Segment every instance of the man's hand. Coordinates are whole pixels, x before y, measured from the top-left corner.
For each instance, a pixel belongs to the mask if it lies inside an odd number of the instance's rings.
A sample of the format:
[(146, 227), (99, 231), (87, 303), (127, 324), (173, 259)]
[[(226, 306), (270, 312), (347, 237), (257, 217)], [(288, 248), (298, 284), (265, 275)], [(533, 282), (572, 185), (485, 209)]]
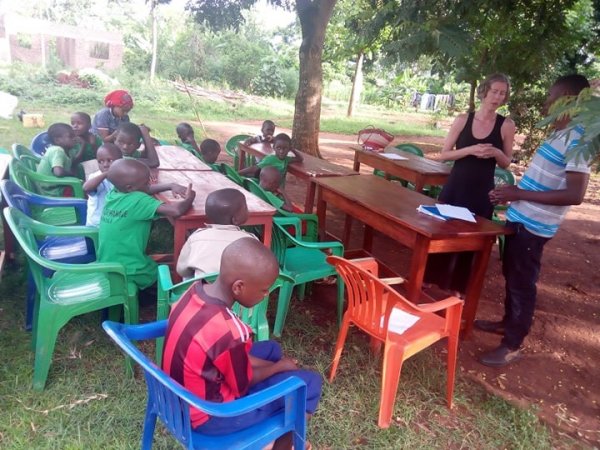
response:
[(489, 192), (489, 197), (491, 202), (495, 205), (500, 204), (504, 204), (508, 202), (516, 201), (521, 199), (521, 195), (522, 190), (515, 185), (505, 185), (496, 188)]

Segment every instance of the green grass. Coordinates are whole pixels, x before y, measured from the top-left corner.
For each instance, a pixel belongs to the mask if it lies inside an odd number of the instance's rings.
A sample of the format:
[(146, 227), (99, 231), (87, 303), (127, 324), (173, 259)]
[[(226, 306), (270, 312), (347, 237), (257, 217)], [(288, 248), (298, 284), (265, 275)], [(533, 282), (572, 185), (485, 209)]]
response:
[[(22, 330), (24, 315), (24, 278), (22, 270), (13, 267), (6, 272), (0, 286), (0, 349), (4, 361), (0, 369), (0, 449), (138, 449), (145, 406), (145, 384), (139, 375), (134, 379), (125, 378), (121, 354), (101, 330), (99, 312), (71, 320), (61, 331), (54, 355), (46, 389), (40, 393), (31, 390), (32, 358), (29, 333)], [(441, 349), (422, 352), (404, 365), (395, 407), (394, 422), (388, 430), (381, 430), (376, 425), (380, 385), (380, 360), (368, 352), (368, 341), (360, 333), (351, 332), (337, 376), (332, 384), (325, 383), (320, 407), (310, 423), (309, 438), (316, 449), (476, 448), (481, 449), (509, 448), (514, 449), (569, 447), (575, 443), (563, 437), (559, 443), (538, 421), (533, 411), (519, 410), (458, 377), (455, 398), (455, 408), (450, 412), (445, 406), (445, 374)], [(328, 374), (336, 331), (332, 315), (321, 306), (294, 301), (284, 332), (283, 343), (286, 352), (307, 366)], [(155, 435), (155, 449), (169, 449), (177, 446), (160, 426)], [(153, 345), (144, 344), (143, 348), (152, 355)], [(154, 311), (142, 311), (142, 317), (150, 318)]]

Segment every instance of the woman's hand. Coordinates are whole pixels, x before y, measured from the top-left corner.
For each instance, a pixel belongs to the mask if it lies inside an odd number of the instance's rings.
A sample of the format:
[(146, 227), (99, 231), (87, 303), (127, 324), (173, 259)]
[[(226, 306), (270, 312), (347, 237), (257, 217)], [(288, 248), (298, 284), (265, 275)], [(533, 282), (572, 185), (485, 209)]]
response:
[(471, 155), (484, 159), (493, 158), (497, 158), (502, 151), (491, 144), (477, 144), (472, 147)]

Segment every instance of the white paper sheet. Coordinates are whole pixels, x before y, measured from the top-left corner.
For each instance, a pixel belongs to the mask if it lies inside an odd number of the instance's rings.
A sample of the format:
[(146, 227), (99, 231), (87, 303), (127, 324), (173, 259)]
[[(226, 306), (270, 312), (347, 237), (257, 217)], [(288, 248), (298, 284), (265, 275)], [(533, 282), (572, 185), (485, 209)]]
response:
[(437, 209), (442, 215), (447, 217), (454, 218), (466, 221), (475, 223), (476, 221), (473, 214), (467, 208), (444, 204), (436, 204)]
[(395, 153), (380, 153), (381, 156), (392, 160), (408, 160), (408, 158), (402, 156)]
[[(388, 330), (394, 333), (398, 334), (402, 334), (414, 325), (419, 319), (419, 317), (408, 313), (398, 308), (393, 308), (388, 322)], [(383, 326), (384, 317), (381, 317), (381, 323)]]

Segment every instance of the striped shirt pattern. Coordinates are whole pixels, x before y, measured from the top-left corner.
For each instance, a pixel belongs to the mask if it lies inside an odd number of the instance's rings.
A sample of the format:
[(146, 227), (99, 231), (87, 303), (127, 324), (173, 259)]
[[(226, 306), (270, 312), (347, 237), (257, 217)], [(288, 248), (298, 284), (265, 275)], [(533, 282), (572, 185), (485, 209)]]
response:
[[(538, 148), (529, 167), (518, 184), (519, 189), (540, 192), (554, 190), (561, 190), (566, 188), (566, 172), (590, 173), (589, 163), (580, 156), (572, 158), (567, 158), (568, 152), (577, 145), (583, 133), (583, 129), (580, 125), (570, 129), (556, 131)], [(569, 205), (548, 205), (535, 202), (521, 200), (512, 202), (506, 213), (506, 217), (509, 221), (522, 223), (530, 233), (543, 237), (550, 238), (555, 235), (569, 208)]]
[[(242, 322), (233, 312), (217, 299), (212, 298), (205, 293), (201, 283), (194, 283), (173, 307), (169, 317), (163, 356), (163, 370), (175, 380), (202, 399), (215, 402), (227, 402), (243, 396), (248, 390), (253, 375), (248, 355), (252, 344), (252, 329)], [(193, 427), (197, 427), (209, 419), (208, 415), (192, 407), (190, 413)]]

